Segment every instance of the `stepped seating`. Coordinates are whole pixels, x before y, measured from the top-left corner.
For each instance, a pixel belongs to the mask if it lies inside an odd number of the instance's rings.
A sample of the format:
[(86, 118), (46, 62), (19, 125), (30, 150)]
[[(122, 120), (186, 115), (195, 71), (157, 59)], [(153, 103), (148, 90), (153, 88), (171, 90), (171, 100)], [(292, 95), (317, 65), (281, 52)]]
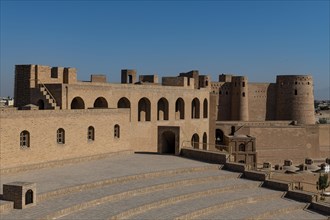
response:
[[(87, 183), (82, 185), (60, 189), (40, 195), (41, 200), (38, 199), (38, 205), (25, 210), (14, 210), (10, 213), (4, 216), (9, 219), (40, 218), (46, 214), (44, 210), (62, 210), (74, 206), (80, 207), (84, 201), (87, 201), (87, 205), (94, 205), (95, 202), (114, 200), (136, 194), (143, 194), (146, 192), (152, 192), (162, 190), (166, 188), (172, 188), (181, 185), (186, 185), (199, 184), (210, 181), (217, 181), (226, 178), (237, 178), (238, 174), (233, 174), (228, 172), (222, 176), (214, 171), (219, 171), (217, 166), (211, 165), (213, 166), (208, 166), (162, 171), (116, 178), (91, 183)], [(65, 203), (60, 202), (65, 200)]]
[(8, 201), (0, 200), (0, 214), (2, 213), (6, 213), (12, 210), (14, 205), (14, 202), (10, 201)]
[[(304, 209), (306, 204), (283, 198), (283, 192), (268, 189), (260, 187), (261, 182), (247, 180), (239, 178), (240, 174), (218, 169), (219, 165), (199, 164), (179, 158), (167, 158), (167, 160), (173, 159), (183, 161), (181, 167), (164, 170), (150, 169), (153, 165), (149, 161), (144, 172), (133, 169), (124, 176), (116, 176), (122, 169), (112, 170), (113, 176), (108, 176), (108, 179), (90, 179), (95, 182), (80, 181), (81, 185), (67, 185), (62, 188), (52, 188), (48, 191), (44, 190), (38, 197), (36, 206), (21, 210), (13, 210), (9, 212), (1, 213), (1, 219), (231, 219), (265, 219), (269, 218), (298, 219), (304, 219), (300, 216), (307, 216), (311, 219), (325, 219), (327, 217)], [(84, 178), (79, 176), (74, 177), (75, 181)], [(102, 177), (106, 174), (101, 172), (97, 174)], [(190, 162), (194, 167), (186, 167)], [(158, 164), (163, 162), (156, 157)], [(144, 156), (140, 156), (141, 161), (145, 159)], [(133, 155), (131, 157), (138, 157)]]
[(325, 217), (313, 212), (311, 212), (308, 210), (297, 209), (295, 210), (290, 211), (292, 212), (281, 213), (283, 214), (276, 215), (276, 219), (281, 220), (293, 220), (298, 219), (302, 220), (304, 219), (309, 220), (313, 220), (326, 219), (326, 217)]
[[(279, 197), (273, 196), (275, 197), (265, 197), (265, 200), (259, 199), (261, 200), (254, 199), (244, 204), (242, 203), (235, 206), (226, 207), (222, 208), (222, 206), (218, 205), (219, 207), (214, 212), (206, 213), (202, 216), (198, 216), (199, 218), (212, 219), (220, 219), (224, 218), (229, 219), (260, 219), (275, 218), (282, 213), (289, 213), (297, 209), (301, 210), (307, 205), (304, 203), (298, 203), (294, 201), (286, 200)], [(275, 212), (275, 216), (271, 214)], [(239, 210), (239, 212), (236, 211)]]

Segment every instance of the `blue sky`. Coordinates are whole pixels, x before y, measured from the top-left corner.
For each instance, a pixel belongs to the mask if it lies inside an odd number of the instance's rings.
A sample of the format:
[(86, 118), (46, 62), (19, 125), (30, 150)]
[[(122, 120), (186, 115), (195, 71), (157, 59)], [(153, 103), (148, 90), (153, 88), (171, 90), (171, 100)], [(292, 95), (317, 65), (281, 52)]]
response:
[(136, 69), (139, 74), (152, 74), (156, 73), (160, 76), (174, 75), (191, 70), (199, 70), (201, 74), (209, 74), (215, 82), (221, 73), (231, 73), (248, 76), (250, 82), (275, 82), (277, 74), (313, 74), (316, 98), (329, 99), (329, 1), (129, 1), (11, 1), (1, 0), (1, 96), (13, 96), (14, 64), (40, 64), (54, 66), (77, 67), (79, 80), (89, 80), (90, 74), (97, 73), (106, 74), (109, 82), (120, 82), (120, 69)]

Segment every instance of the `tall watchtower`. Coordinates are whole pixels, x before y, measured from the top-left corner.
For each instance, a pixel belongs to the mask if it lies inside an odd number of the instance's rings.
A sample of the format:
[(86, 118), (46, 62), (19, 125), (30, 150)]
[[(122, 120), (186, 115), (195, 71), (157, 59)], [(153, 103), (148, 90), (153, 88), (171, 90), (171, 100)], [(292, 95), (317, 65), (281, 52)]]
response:
[(315, 124), (314, 105), (313, 84), (313, 80), (311, 75), (279, 75), (276, 80), (277, 90), (277, 97), (276, 104), (277, 102), (276, 119), (279, 120), (294, 120), (301, 124)]
[(249, 119), (248, 98), (248, 81), (247, 77), (243, 76), (233, 76), (232, 79), (232, 100), (231, 104), (232, 114), (232, 120), (248, 121)]

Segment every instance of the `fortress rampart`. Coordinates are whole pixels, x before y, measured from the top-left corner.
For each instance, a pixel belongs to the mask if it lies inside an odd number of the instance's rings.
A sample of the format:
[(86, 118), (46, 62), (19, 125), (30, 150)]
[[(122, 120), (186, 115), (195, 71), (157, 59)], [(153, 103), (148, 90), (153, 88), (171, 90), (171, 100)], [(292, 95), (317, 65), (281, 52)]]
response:
[[(211, 82), (210, 76), (200, 74), (195, 70), (172, 77), (163, 77), (159, 79), (157, 75), (137, 75), (137, 70), (125, 69), (121, 71), (121, 83), (108, 83), (105, 75), (99, 74), (91, 75), (90, 81), (77, 81), (76, 68), (53, 67), (38, 65), (17, 65), (15, 71), (15, 106), (18, 110), (0, 110), (1, 128), (1, 168), (9, 167), (88, 156), (125, 150), (178, 154), (184, 145), (205, 150), (219, 151), (218, 144), (228, 144), (235, 152), (227, 151), (235, 157), (235, 161), (254, 163), (258, 160), (271, 160), (272, 155), (280, 160), (287, 159), (302, 160), (306, 157), (326, 157), (326, 150), (330, 147), (326, 136), (329, 126), (323, 127), (315, 125), (313, 98), (313, 81), (311, 76), (277, 76), (276, 83), (248, 83), (248, 77), (229, 74), (220, 74), (218, 82)], [(235, 136), (236, 129), (241, 136)], [(38, 109), (26, 111), (19, 109)]]
[(211, 92), (218, 95), (218, 116), (217, 120), (222, 121), (238, 120), (243, 121), (255, 121), (278, 120), (290, 120), (295, 121), (299, 124), (315, 124), (314, 107), (313, 84), (312, 76), (308, 75), (289, 75), (277, 76), (276, 83), (248, 83), (247, 77), (228, 75), (220, 75), (219, 82), (212, 82)]

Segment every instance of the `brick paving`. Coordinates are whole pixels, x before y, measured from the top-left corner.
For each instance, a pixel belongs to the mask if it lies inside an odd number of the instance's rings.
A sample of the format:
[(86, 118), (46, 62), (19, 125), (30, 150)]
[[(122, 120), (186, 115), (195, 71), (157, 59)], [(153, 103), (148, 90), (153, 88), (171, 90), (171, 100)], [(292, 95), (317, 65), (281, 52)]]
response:
[[(9, 219), (22, 219), (27, 217), (30, 218), (41, 218), (45, 215), (50, 213), (45, 210), (57, 211), (71, 206), (78, 205), (85, 201), (90, 201), (96, 199), (101, 198), (107, 195), (112, 195), (144, 187), (149, 187), (153, 186), (157, 184), (166, 183), (172, 182), (176, 180), (181, 180), (189, 178), (189, 179), (194, 178), (187, 175), (183, 175), (173, 177), (173, 176), (165, 178), (155, 179), (149, 179), (137, 181), (133, 181), (125, 184), (116, 184), (105, 187), (89, 190), (83, 193), (74, 193), (61, 197), (57, 199), (55, 198), (41, 203), (36, 206), (29, 209), (23, 210), (15, 210), (9, 214), (3, 216)], [(207, 173), (209, 177), (218, 174), (215, 172), (204, 172), (202, 173), (198, 172), (191, 175), (197, 177), (197, 175), (202, 176), (206, 176)], [(225, 179), (223, 185), (230, 184), (238, 179)], [(187, 189), (196, 191), (200, 188), (200, 184), (196, 185), (198, 186), (193, 187), (189, 186)], [(218, 184), (214, 180), (209, 182), (208, 186), (213, 184), (215, 188)], [(152, 192), (152, 198), (156, 192)], [(150, 196), (149, 193), (146, 197)], [(157, 193), (162, 193), (162, 191)]]
[(50, 168), (46, 168), (38, 170), (34, 170), (22, 173), (1, 175), (0, 182), (0, 191), (2, 194), (2, 184), (16, 181), (37, 182), (37, 189), (38, 193), (45, 192), (67, 187), (91, 182), (99, 180), (129, 175), (165, 170), (182, 168), (195, 167), (209, 165), (209, 164), (197, 161), (182, 158), (174, 156), (147, 154), (133, 154), (129, 155), (119, 155), (99, 160), (90, 161), (58, 167)]
[[(288, 200), (279, 197), (277, 198), (271, 198), (270, 200), (266, 201), (260, 201), (243, 204), (242, 204), (236, 208), (231, 208), (220, 210), (208, 215), (203, 216), (202, 218), (205, 219), (235, 219), (252, 218), (266, 212), (279, 210), (283, 208), (292, 207), (296, 207), (301, 209), (307, 204)], [(278, 212), (279, 216), (282, 213)], [(237, 210), (238, 208), (239, 212)]]
[[(152, 193), (152, 195), (148, 194), (136, 197), (129, 198), (114, 202), (105, 203), (101, 205), (76, 213), (66, 216), (62, 219), (89, 219), (98, 218), (105, 219), (118, 214), (125, 211), (145, 205), (154, 203), (161, 204), (160, 201), (191, 193), (198, 192), (209, 189), (215, 189), (221, 187), (233, 185), (235, 181), (227, 181), (222, 184), (220, 183), (205, 184), (187, 187), (178, 187), (174, 189), (157, 192)], [(145, 216), (133, 216), (133, 218), (139, 219), (143, 219), (146, 217), (157, 219), (163, 217), (167, 218), (171, 218), (173, 214), (179, 214), (178, 211), (181, 210), (180, 204), (188, 203), (186, 199), (184, 202), (175, 203), (175, 199), (172, 201), (177, 205), (169, 206), (171, 207), (169, 212), (164, 208), (159, 209), (155, 212), (151, 211), (150, 213)], [(214, 196), (219, 198), (221, 194), (221, 196), (224, 200), (230, 198), (233, 191), (217, 194), (219, 196)], [(213, 196), (211, 196), (211, 199), (205, 198), (204, 197), (205, 201), (214, 202)], [(197, 208), (195, 200), (193, 206), (187, 205), (193, 209)], [(252, 194), (254, 193), (257, 194), (260, 193), (252, 190), (248, 192)], [(207, 205), (210, 203), (205, 203), (203, 204)], [(202, 197), (198, 198), (201, 199)]]
[(173, 219), (200, 209), (204, 209), (217, 204), (225, 204), (226, 202), (230, 202), (241, 199), (246, 198), (250, 198), (257, 197), (263, 195), (263, 196), (268, 195), (274, 194), (274, 191), (264, 190), (260, 188), (244, 189), (232, 191), (227, 192), (199, 198), (174, 204), (163, 208), (157, 209), (152, 210), (136, 216), (132, 216), (132, 219), (153, 219), (151, 218), (160, 219)]
[(326, 217), (317, 213), (309, 211), (310, 210), (305, 210), (297, 209), (299, 210), (294, 210), (293, 212), (281, 214), (275, 217), (279, 220), (294, 220), (298, 219), (302, 220), (303, 219), (310, 220), (314, 220), (327, 219)]

